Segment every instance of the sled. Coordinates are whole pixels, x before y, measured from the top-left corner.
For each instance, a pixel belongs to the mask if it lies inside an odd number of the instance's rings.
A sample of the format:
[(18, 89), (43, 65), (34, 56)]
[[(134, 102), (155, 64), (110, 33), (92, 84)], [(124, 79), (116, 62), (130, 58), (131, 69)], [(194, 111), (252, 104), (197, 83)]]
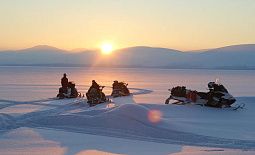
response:
[[(205, 107), (212, 107), (207, 105), (206, 104), (207, 100), (201, 99), (199, 99), (195, 102), (193, 102), (184, 97), (182, 97), (170, 96), (165, 102), (165, 104), (169, 104), (170, 102), (170, 100), (174, 100), (174, 102), (170, 104), (181, 105), (193, 105)], [(239, 109), (244, 109), (245, 107), (245, 103), (240, 103), (242, 104), (237, 104), (234, 106), (229, 106), (217, 107), (220, 108), (225, 109), (229, 109), (235, 111)]]
[[(173, 87), (174, 88), (168, 90), (172, 93), (171, 94), (170, 96), (165, 102), (165, 104), (169, 104), (170, 100), (175, 100), (174, 104), (182, 104), (180, 105), (187, 104), (194, 104), (203, 106), (207, 106), (211, 107), (220, 108), (231, 107), (231, 106), (236, 100), (227, 90), (223, 85), (214, 83), (215, 82), (209, 82), (208, 85), (209, 88), (209, 92), (198, 92), (195, 90), (186, 89), (186, 87), (185, 86), (181, 86)], [(238, 109), (244, 106), (240, 106), (236, 108)]]

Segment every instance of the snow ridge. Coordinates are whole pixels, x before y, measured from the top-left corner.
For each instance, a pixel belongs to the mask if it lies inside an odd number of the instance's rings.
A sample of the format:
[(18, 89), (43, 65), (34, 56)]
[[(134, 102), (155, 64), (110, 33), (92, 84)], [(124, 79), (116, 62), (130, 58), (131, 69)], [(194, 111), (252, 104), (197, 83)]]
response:
[[(62, 130), (72, 132), (86, 133), (90, 134), (131, 139), (143, 141), (147, 141), (170, 144), (175, 144), (197, 146), (228, 148), (251, 150), (255, 150), (255, 140), (224, 138), (217, 137), (200, 134), (197, 132), (179, 130), (178, 125), (179, 121), (174, 120), (173, 115), (168, 117), (168, 114), (175, 113), (175, 116), (182, 115), (184, 111), (188, 117), (193, 116), (196, 114), (201, 114), (200, 118), (208, 113), (208, 118), (215, 117), (210, 111), (212, 109), (208, 109), (204, 112), (200, 111), (202, 107), (192, 108), (186, 107), (180, 108), (176, 108), (175, 105), (164, 105), (134, 104), (132, 95), (128, 97), (114, 98), (113, 101), (112, 106), (108, 106), (108, 103), (101, 104), (94, 107), (89, 107), (86, 103), (85, 99), (48, 100), (22, 103), (11, 103), (14, 105), (27, 104), (42, 105), (50, 107), (44, 110), (38, 110), (17, 116), (13, 116), (9, 114), (0, 113), (0, 122), (1, 130), (7, 130), (19, 127), (46, 128), (50, 128), (56, 130)], [(133, 95), (137, 95), (151, 92), (149, 90), (135, 89), (138, 91), (133, 93)], [(218, 111), (218, 113), (224, 113), (224, 111)], [(231, 112), (226, 113), (231, 116)], [(234, 115), (238, 115), (237, 111)]]

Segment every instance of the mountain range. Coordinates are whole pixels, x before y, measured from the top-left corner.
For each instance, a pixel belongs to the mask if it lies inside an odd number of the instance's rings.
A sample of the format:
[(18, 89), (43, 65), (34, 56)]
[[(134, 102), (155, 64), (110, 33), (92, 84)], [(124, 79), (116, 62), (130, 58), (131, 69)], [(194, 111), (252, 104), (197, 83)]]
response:
[(0, 51), (0, 65), (3, 66), (41, 66), (95, 66), (118, 67), (144, 67), (167, 68), (177, 68), (181, 69), (185, 68), (226, 69), (255, 69), (255, 44), (243, 44), (241, 45), (236, 45), (206, 50), (185, 52), (177, 50), (165, 48), (159, 48), (142, 46), (132, 47), (116, 50), (110, 55), (102, 55), (100, 51), (94, 50), (79, 49), (78, 52), (72, 52), (45, 45), (39, 45), (28, 49), (8, 51)]

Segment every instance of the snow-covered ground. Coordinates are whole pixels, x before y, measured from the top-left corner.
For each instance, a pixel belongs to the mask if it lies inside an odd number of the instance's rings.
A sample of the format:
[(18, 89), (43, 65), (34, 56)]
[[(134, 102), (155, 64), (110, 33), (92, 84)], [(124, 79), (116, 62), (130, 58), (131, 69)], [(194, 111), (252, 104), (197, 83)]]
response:
[(150, 90), (138, 89), (132, 89), (133, 95), (128, 97), (114, 98), (112, 103), (107, 103), (92, 107), (88, 107), (85, 99), (47, 100), (42, 100), (27, 102), (15, 102), (6, 100), (2, 100), (0, 112), (0, 154), (75, 154), (79, 155), (96, 154), (100, 155), (105, 154), (127, 154), (136, 155), (150, 154), (162, 155), (175, 154), (180, 155), (185, 154), (255, 154), (255, 124), (254, 120), (255, 102), (255, 97), (237, 97), (237, 104), (244, 103), (246, 104), (245, 108), (236, 111), (229, 109), (219, 109), (190, 105), (185, 106), (177, 105), (171, 105), (140, 103), (134, 101), (135, 96), (152, 93)]
[[(0, 67), (0, 151), (1, 155), (43, 154), (54, 155), (62, 154), (71, 155), (75, 154), (82, 155), (122, 154), (137, 155), (204, 154), (255, 154), (255, 134), (253, 130), (255, 126), (254, 120), (255, 102), (255, 85), (254, 81), (255, 71), (219, 70), (187, 70), (153, 69), (94, 68), (74, 67)], [(198, 91), (206, 91), (207, 83), (217, 78), (222, 82), (237, 99), (237, 104), (245, 103), (246, 107), (237, 111), (196, 106), (163, 105), (169, 94), (168, 89), (178, 85), (183, 85)], [(86, 104), (86, 100), (80, 99), (59, 100), (47, 99), (56, 95), (59, 87), (61, 75), (67, 73), (69, 80), (76, 82), (78, 90), (85, 94), (93, 78), (105, 87), (104, 92), (110, 94), (113, 80), (128, 82), (133, 96), (112, 99), (114, 104), (104, 104), (89, 108)]]

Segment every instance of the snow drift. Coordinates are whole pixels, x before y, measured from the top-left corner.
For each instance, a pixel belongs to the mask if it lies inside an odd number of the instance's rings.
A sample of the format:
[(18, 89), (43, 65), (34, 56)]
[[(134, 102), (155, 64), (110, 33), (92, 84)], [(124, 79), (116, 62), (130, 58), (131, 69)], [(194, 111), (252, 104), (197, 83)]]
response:
[(26, 104), (38, 104), (52, 107), (23, 114), (15, 117), (5, 114), (0, 114), (0, 121), (1, 129), (6, 131), (9, 129), (20, 127), (43, 128), (47, 128), (72, 132), (84, 133), (98, 135), (123, 138), (135, 140), (156, 142), (159, 143), (185, 145), (196, 146), (200, 146), (255, 150), (255, 133), (250, 130), (243, 130), (242, 127), (250, 128), (251, 129), (255, 126), (251, 117), (255, 108), (252, 103), (254, 102), (254, 98), (246, 98), (242, 99), (247, 103), (250, 110), (236, 111), (230, 111), (222, 109), (218, 109), (192, 106), (160, 105), (154, 104), (134, 104), (133, 96), (128, 97), (114, 98), (111, 106), (106, 103), (93, 107), (88, 107), (85, 99), (73, 99), (45, 101), (38, 103), (23, 103)]

